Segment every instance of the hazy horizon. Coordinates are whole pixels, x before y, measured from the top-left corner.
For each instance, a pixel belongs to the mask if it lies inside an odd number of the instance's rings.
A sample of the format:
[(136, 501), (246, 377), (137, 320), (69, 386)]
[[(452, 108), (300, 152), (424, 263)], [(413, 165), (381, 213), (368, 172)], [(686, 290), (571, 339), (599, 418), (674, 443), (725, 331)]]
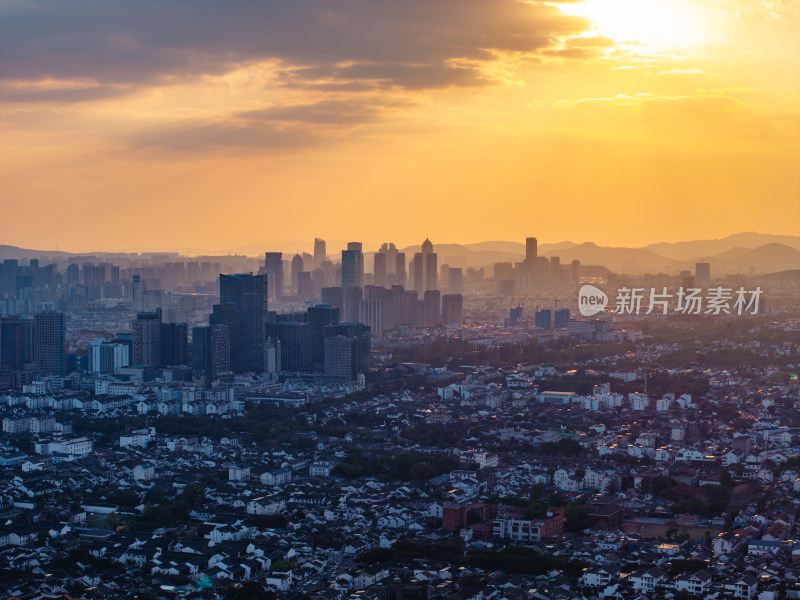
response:
[(473, 241), (498, 239), (589, 240), (608, 246), (643, 246), (654, 242), (717, 238), (739, 231), (761, 230), (786, 235), (800, 235), (800, 58), (796, 50), (800, 4), (743, 0), (410, 1), (189, 4), (184, 2), (105, 3), (91, 0), (68, 4), (34, 0), (0, 5), (0, 108), (2, 119), (0, 242), (23, 247), (69, 248), (72, 252), (100, 248), (237, 248), (249, 240), (314, 238), (389, 240), (405, 245), (424, 239)]

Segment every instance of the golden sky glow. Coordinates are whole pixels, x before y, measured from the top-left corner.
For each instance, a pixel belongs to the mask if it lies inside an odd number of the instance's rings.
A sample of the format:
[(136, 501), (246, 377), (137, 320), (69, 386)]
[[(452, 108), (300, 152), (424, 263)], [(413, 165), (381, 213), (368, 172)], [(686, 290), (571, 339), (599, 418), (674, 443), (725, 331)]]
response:
[(241, 2), (75, 2), (1, 0), (0, 5), (0, 193), (2, 242), (25, 247), (70, 250), (153, 248), (230, 249), (245, 245), (319, 237), (415, 243), (429, 235), (435, 242), (466, 242), (534, 236), (545, 242), (569, 240), (632, 246), (654, 242), (717, 237), (744, 231), (800, 235), (800, 2), (789, 0), (586, 0), (575, 2), (460, 0)]

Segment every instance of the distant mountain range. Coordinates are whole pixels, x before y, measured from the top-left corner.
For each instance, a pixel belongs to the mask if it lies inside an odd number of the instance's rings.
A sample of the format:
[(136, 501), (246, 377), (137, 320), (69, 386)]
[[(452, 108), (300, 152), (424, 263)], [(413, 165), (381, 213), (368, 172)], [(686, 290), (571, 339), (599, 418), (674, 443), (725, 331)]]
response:
[[(563, 265), (577, 259), (584, 265), (603, 266), (611, 271), (635, 274), (648, 273), (673, 273), (683, 270), (693, 270), (695, 262), (710, 262), (713, 274), (734, 273), (773, 273), (800, 269), (800, 236), (775, 235), (745, 232), (719, 239), (690, 241), (674, 243), (659, 243), (637, 248), (600, 246), (591, 242), (577, 244), (570, 241), (538, 245), (539, 256), (558, 256)], [(439, 264), (467, 267), (484, 267), (496, 262), (520, 262), (525, 256), (525, 243), (509, 241), (487, 241), (468, 244), (434, 244), (439, 257)], [(53, 260), (65, 260), (69, 257), (82, 255), (60, 251), (44, 251), (0, 245), (0, 259), (14, 259), (45, 258)], [(283, 251), (287, 254), (311, 250), (309, 241), (299, 241), (276, 245), (251, 245), (233, 249), (236, 253), (258, 256), (266, 249)], [(334, 256), (346, 243), (328, 240), (329, 254)], [(409, 258), (421, 249), (419, 245), (400, 248)], [(95, 252), (91, 255), (111, 259), (116, 253)], [(367, 252), (367, 271), (371, 269), (371, 256), (375, 252)]]

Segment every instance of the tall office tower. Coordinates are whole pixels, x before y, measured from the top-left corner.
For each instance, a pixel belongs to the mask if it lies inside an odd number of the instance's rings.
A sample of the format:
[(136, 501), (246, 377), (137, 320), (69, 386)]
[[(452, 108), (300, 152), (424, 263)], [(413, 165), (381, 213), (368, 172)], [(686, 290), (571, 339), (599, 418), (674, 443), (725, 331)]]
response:
[(384, 299), (382, 295), (374, 294), (360, 301), (359, 306), (359, 317), (358, 322), (369, 327), (373, 335), (381, 336), (388, 327), (388, 316), (387, 312), (388, 304)]
[(534, 323), (536, 328), (541, 329), (551, 329), (552, 321), (552, 312), (548, 309), (544, 309), (546, 310), (536, 311), (534, 315)]
[(312, 365), (312, 324), (308, 322), (290, 321), (279, 320), (284, 316), (280, 314), (278, 323), (270, 323), (266, 324), (267, 338), (277, 339), (280, 344), (280, 367), (282, 371), (293, 372), (306, 372), (310, 370)]
[(306, 271), (300, 271), (298, 275), (297, 294), (300, 299), (305, 300), (310, 300), (315, 297), (315, 286), (312, 272)]
[(450, 265), (445, 263), (440, 266), (439, 269), (438, 280), (442, 286), (446, 287), (449, 281), (449, 273)]
[(553, 285), (559, 285), (561, 282), (561, 270), (560, 257), (554, 256), (550, 258), (550, 283)]
[(265, 326), (269, 318), (268, 311), (268, 275), (238, 274), (228, 275), (220, 274), (220, 306), (228, 306), (233, 310), (221, 312), (227, 316), (223, 321), (215, 323), (229, 325), (231, 369), (236, 372), (248, 371), (261, 372), (264, 365)]
[(374, 254), (373, 267), (373, 281), (374, 285), (384, 287), (387, 285), (387, 253), (382, 253), (380, 251)]
[(297, 253), (293, 258), (291, 262), (291, 288), (294, 293), (296, 293), (298, 289), (298, 274), (304, 271), (304, 265), (303, 258)]
[(550, 270), (548, 258), (540, 255), (536, 260), (534, 271), (534, 280), (538, 286), (549, 283), (550, 275)]
[(230, 371), (230, 344), (228, 327), (224, 325), (212, 325), (204, 327), (193, 327), (192, 332), (192, 346), (193, 371), (196, 377), (215, 377), (221, 373)]
[(15, 259), (5, 259), (1, 265), (0, 263), (0, 296), (5, 295), (16, 297), (17, 293), (17, 279), (18, 261)]
[(463, 322), (463, 296), (460, 294), (447, 294), (442, 296), (442, 322), (446, 325), (461, 325)]
[(535, 263), (536, 259), (538, 255), (538, 243), (537, 238), (533, 237), (527, 237), (526, 240), (526, 252), (525, 259), (526, 263)]
[(435, 327), (441, 324), (441, 293), (437, 290), (429, 290), (424, 293), (423, 301), (424, 301), (425, 318), (426, 327)]
[(561, 309), (559, 310), (555, 310), (554, 315), (554, 329), (562, 329), (567, 328), (570, 317), (570, 309)]
[(330, 324), (340, 322), (340, 309), (329, 305), (319, 304), (307, 310), (308, 321), (311, 325), (311, 359), (312, 365), (315, 370), (324, 370), (324, 328)]
[(344, 290), (344, 303), (343, 311), (345, 322), (358, 322), (360, 301), (363, 299), (363, 291), (361, 287), (351, 287)]
[(447, 289), (450, 294), (463, 294), (463, 268), (449, 268), (447, 275)]
[(580, 282), (581, 270), (581, 264), (578, 259), (574, 259), (570, 264), (570, 278), (572, 284), (576, 284)]
[(268, 297), (274, 299), (283, 296), (284, 290), (283, 261), (281, 252), (265, 252), (265, 257), (264, 272), (268, 277)]
[(67, 284), (70, 285), (76, 285), (80, 283), (80, 267), (77, 263), (69, 264), (66, 270)]
[(512, 326), (516, 325), (520, 320), (521, 322), (524, 312), (524, 306), (518, 305), (511, 308), (509, 314), (509, 325)]
[(326, 244), (325, 240), (319, 238), (315, 238), (314, 242), (313, 259), (313, 264), (316, 269), (322, 266), (323, 261), (327, 260), (327, 255)]
[(144, 301), (146, 290), (145, 285), (141, 282), (141, 278), (140, 274), (132, 274), (132, 307), (135, 312), (140, 312), (145, 310)]
[(128, 366), (130, 362), (129, 348), (127, 344), (109, 342), (101, 338), (93, 340), (89, 343), (88, 364), (89, 372), (97, 374), (117, 374), (121, 368)]
[(60, 376), (66, 374), (67, 364), (66, 327), (64, 313), (46, 312), (35, 314), (34, 319), (34, 327), (33, 331), (34, 341), (34, 360), (37, 372)]
[(376, 278), (376, 285), (384, 285), (386, 288), (393, 284), (404, 284), (404, 281), (398, 281), (396, 277), (397, 273), (398, 251), (394, 243), (383, 243), (378, 251), (379, 254), (384, 256), (383, 263), (385, 270), (386, 278), (384, 283), (378, 283)]
[(344, 306), (344, 290), (340, 287), (326, 287), (321, 290), (321, 304), (331, 306), (342, 310)]
[(422, 252), (416, 253), (412, 261), (412, 274), (414, 281), (414, 288), (420, 295), (427, 291), (438, 289), (437, 276), (437, 266), (438, 256), (433, 250), (433, 245), (428, 238), (422, 243)]
[(323, 276), (321, 287), (327, 287), (336, 285), (337, 282), (336, 267), (333, 262), (329, 260), (324, 260), (319, 268), (322, 270)]
[(342, 273), (342, 288), (346, 290), (352, 287), (362, 287), (364, 270), (362, 244), (358, 242), (349, 242), (346, 250), (342, 250), (342, 259), (341, 263)]
[(524, 269), (527, 282), (527, 287), (531, 287), (538, 283), (536, 280), (536, 266), (538, 254), (538, 242), (536, 237), (528, 237), (526, 240), (526, 249), (524, 263)]
[(155, 367), (162, 364), (162, 311), (158, 309), (154, 312), (139, 312), (133, 323), (133, 344), (132, 365), (140, 367)]
[(29, 318), (13, 317), (5, 317), (0, 320), (0, 371), (9, 372), (25, 370), (27, 365), (31, 365), (34, 360), (34, 320)]
[(416, 307), (419, 300), (419, 295), (416, 290), (403, 290), (403, 310), (401, 324), (405, 324), (414, 325), (416, 316)]
[(389, 291), (389, 322), (390, 326), (394, 326), (408, 323), (408, 310), (406, 304), (405, 290), (403, 286), (399, 285), (393, 285)]
[(187, 323), (162, 323), (161, 344), (161, 365), (170, 366), (188, 365), (189, 360), (188, 345), (188, 327)]
[(394, 281), (396, 285), (405, 286), (407, 281), (406, 260), (406, 256), (404, 252), (397, 252), (395, 263), (395, 270)]
[(369, 369), (371, 362), (371, 344), (369, 327), (358, 323), (337, 323), (325, 326), (325, 375), (332, 377), (339, 377), (348, 380), (354, 380)]
[(711, 280), (710, 263), (706, 262), (698, 262), (695, 266), (695, 280), (697, 285), (708, 284)]

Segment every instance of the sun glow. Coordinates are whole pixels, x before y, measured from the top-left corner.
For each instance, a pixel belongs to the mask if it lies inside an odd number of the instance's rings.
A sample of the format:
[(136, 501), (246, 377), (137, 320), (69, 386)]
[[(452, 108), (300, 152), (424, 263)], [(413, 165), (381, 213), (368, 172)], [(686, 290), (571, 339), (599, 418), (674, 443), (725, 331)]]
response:
[(693, 46), (705, 42), (708, 34), (707, 17), (698, 7), (684, 0), (585, 0), (575, 3), (558, 4), (559, 8), (565, 13), (589, 19), (594, 26), (594, 32), (611, 38), (620, 43), (630, 42), (663, 47), (684, 47)]

